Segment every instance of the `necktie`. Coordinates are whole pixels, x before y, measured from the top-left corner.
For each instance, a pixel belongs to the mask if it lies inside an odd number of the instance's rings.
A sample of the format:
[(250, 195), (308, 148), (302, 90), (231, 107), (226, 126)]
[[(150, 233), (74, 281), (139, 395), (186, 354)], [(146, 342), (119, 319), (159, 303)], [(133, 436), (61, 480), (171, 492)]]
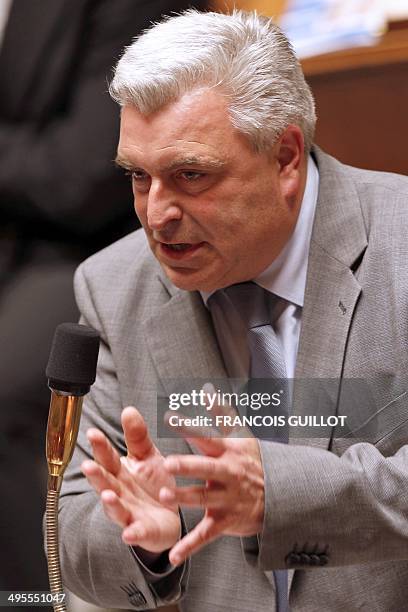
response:
[[(288, 413), (289, 391), (286, 376), (286, 368), (280, 343), (271, 324), (268, 300), (275, 300), (275, 304), (280, 299), (252, 282), (247, 282), (228, 287), (224, 291), (230, 301), (242, 320), (247, 331), (247, 341), (250, 354), (250, 368), (248, 386), (248, 391), (254, 398), (254, 394), (267, 393), (271, 396), (279, 392), (281, 405), (262, 408), (258, 414), (273, 416), (277, 418), (282, 416), (286, 419)], [(259, 427), (253, 432), (258, 438), (286, 443), (288, 442), (288, 430), (286, 426), (266, 427)]]
[[(281, 379), (280, 382), (285, 383), (286, 375), (286, 368), (280, 344), (270, 320), (266, 290), (251, 281), (231, 286), (223, 290), (237, 311), (247, 330), (247, 338), (250, 355), (250, 383), (256, 379)], [(274, 570), (276, 589), (276, 600), (278, 612), (288, 612), (288, 579), (286, 570)], [(283, 436), (279, 436), (279, 441), (287, 443), (287, 428), (285, 427)], [(287, 385), (285, 385), (283, 397), (287, 399)], [(287, 405), (284, 410), (287, 415)], [(277, 439), (274, 435), (273, 439)]]
[(286, 378), (286, 369), (279, 341), (271, 324), (267, 299), (267, 291), (253, 282), (247, 282), (228, 287), (224, 291), (239, 314), (247, 330), (248, 343), (251, 356), (250, 373), (250, 378), (265, 379), (275, 378), (282, 379)]

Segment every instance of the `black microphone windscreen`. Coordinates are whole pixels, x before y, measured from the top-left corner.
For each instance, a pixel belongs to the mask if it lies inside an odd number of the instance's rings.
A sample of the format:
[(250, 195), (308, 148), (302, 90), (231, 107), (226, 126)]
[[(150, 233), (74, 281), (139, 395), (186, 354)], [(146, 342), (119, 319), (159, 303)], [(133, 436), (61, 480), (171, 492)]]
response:
[(99, 333), (91, 327), (73, 323), (62, 323), (56, 327), (46, 371), (46, 375), (49, 380), (48, 384), (53, 389), (80, 395), (86, 394), (95, 380), (100, 338)]

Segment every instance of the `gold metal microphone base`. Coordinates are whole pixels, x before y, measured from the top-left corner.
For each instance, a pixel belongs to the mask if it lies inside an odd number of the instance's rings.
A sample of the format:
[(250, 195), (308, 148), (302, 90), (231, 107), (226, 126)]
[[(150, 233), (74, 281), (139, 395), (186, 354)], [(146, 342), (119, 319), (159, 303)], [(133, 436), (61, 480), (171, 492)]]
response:
[(48, 465), (48, 490), (59, 491), (61, 487), (62, 479), (64, 472), (72, 457), (77, 437), (81, 414), (83, 400), (83, 396), (76, 396), (67, 394), (59, 391), (51, 390), (51, 398), (46, 437), (46, 453)]

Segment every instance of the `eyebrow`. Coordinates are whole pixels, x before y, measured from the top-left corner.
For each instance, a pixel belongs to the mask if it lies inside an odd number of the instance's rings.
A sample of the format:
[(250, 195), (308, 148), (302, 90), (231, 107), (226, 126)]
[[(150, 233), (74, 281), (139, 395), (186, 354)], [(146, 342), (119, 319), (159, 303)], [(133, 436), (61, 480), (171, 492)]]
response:
[[(227, 162), (222, 160), (209, 158), (204, 156), (194, 156), (180, 157), (175, 159), (161, 167), (161, 171), (171, 171), (180, 167), (187, 166), (195, 166), (197, 165), (215, 169), (219, 169), (225, 166)], [(118, 154), (115, 160), (115, 164), (127, 170), (132, 170), (141, 167), (130, 162)]]

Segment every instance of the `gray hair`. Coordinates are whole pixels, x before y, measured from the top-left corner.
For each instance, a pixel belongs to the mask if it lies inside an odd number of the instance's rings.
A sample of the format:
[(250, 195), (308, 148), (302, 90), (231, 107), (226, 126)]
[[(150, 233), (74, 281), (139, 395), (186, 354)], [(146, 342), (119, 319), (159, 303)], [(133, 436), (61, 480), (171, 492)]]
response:
[(110, 95), (122, 106), (130, 104), (136, 107), (142, 114), (147, 115), (178, 99), (185, 93), (201, 87), (217, 88), (228, 100), (229, 115), (233, 126), (240, 132), (247, 136), (256, 151), (266, 151), (273, 145), (289, 124), (297, 124), (303, 131), (306, 152), (311, 148), (316, 118), (313, 96), (306, 82), (299, 62), (288, 40), (276, 24), (270, 19), (253, 12), (235, 11), (230, 15), (212, 12), (202, 13), (191, 9), (155, 24), (136, 39), (125, 51), (118, 63), (110, 87)]

